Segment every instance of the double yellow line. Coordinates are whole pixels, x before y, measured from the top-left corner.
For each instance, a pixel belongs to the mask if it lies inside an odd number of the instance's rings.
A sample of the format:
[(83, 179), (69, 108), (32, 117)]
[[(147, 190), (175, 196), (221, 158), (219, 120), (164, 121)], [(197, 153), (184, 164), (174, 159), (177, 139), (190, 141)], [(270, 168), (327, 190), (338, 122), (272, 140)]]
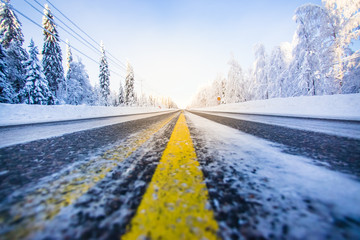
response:
[(122, 236), (122, 239), (210, 239), (217, 239), (218, 226), (210, 206), (208, 194), (203, 175), (198, 163), (188, 127), (183, 112), (179, 118), (158, 166), (137, 211), (128, 228), (126, 234)]

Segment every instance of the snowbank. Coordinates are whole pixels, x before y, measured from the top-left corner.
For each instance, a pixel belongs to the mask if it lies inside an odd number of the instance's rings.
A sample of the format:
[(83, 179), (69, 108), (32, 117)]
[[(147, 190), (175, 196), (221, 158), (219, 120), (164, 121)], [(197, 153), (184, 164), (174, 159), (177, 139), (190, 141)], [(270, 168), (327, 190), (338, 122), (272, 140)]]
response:
[(360, 94), (344, 94), (340, 95), (312, 96), (306, 96), (287, 98), (276, 98), (265, 100), (259, 100), (233, 104), (219, 105), (219, 106), (203, 108), (195, 108), (192, 110), (228, 112), (245, 113), (259, 114), (276, 115), (317, 118), (336, 119), (356, 120), (360, 120)]
[(81, 119), (112, 116), (132, 114), (166, 111), (170, 109), (163, 109), (152, 107), (115, 107), (93, 106), (79, 105), (81, 106), (65, 105), (59, 105), (47, 106), (37, 105), (15, 104), (0, 104), (0, 126), (46, 122), (61, 121), (66, 120)]

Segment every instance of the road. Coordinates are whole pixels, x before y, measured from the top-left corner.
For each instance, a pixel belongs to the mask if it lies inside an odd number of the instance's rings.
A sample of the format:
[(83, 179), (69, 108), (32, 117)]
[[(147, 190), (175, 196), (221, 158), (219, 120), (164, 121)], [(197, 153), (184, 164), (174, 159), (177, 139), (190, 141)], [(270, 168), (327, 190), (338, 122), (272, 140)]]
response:
[(106, 119), (107, 124), (98, 121), (48, 124), (40, 126), (26, 126), (3, 129), (0, 152), (0, 239), (323, 239), (360, 239), (360, 140), (356, 133), (360, 128), (357, 122), (330, 121), (305, 119), (278, 119), (267, 116), (244, 116), (214, 113), (173, 111), (154, 115), (116, 119)]

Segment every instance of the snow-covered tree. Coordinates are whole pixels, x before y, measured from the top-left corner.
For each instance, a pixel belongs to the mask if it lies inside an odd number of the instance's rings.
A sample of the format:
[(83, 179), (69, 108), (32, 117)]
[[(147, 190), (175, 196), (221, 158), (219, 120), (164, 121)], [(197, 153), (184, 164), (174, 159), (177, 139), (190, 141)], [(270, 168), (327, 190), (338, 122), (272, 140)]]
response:
[[(212, 83), (210, 88), (211, 90), (209, 97), (210, 98), (209, 102), (209, 106), (215, 106), (220, 104), (221, 102), (221, 98), (226, 95), (224, 93), (226, 89), (227, 88), (223, 89), (223, 85), (224, 77), (220, 74), (219, 73)], [(218, 99), (220, 96), (220, 102)]]
[(207, 87), (202, 87), (204, 88), (200, 89), (194, 99), (195, 101), (193, 103), (193, 107), (206, 107), (210, 105), (208, 103), (209, 99), (208, 92), (209, 88)]
[(140, 94), (140, 95), (137, 102), (138, 104), (138, 106), (150, 106), (149, 100), (145, 93), (144, 93)]
[(66, 75), (67, 75), (70, 68), (70, 65), (73, 61), (73, 57), (71, 48), (70, 44), (68, 40), (66, 40), (66, 67), (65, 71)]
[(63, 81), (61, 88), (60, 86), (61, 91), (61, 95), (64, 101), (67, 103), (68, 97), (68, 82), (69, 76), (71, 69), (70, 67), (72, 62), (73, 62), (73, 57), (72, 53), (71, 46), (68, 40), (66, 40), (66, 59), (65, 72), (65, 76), (64, 83)]
[(151, 106), (155, 107), (156, 105), (156, 100), (154, 96), (150, 95), (148, 98), (148, 101), (150, 105)]
[(93, 101), (93, 90), (89, 78), (88, 74), (83, 63), (79, 60), (78, 62), (73, 61), (70, 63), (70, 67), (67, 76), (67, 92), (66, 97), (67, 95), (66, 104), (76, 105), (87, 104), (91, 105)]
[[(322, 0), (331, 18), (330, 22), (334, 30), (333, 32), (335, 39), (334, 49), (335, 57), (335, 61), (333, 62), (333, 66), (335, 74), (334, 75), (336, 78), (339, 85), (340, 91), (343, 86), (343, 77), (347, 74), (349, 69), (353, 71), (358, 71), (356, 68), (356, 63), (359, 53), (352, 52), (349, 48), (350, 43), (354, 40), (360, 39), (360, 1), (356, 0)], [(350, 81), (356, 81), (352, 83), (358, 86), (358, 78), (353, 79), (348, 77), (347, 80)]]
[(120, 106), (125, 104), (124, 90), (122, 85), (120, 80), (119, 94), (118, 97), (118, 102)]
[(331, 85), (335, 82), (330, 73), (331, 69), (331, 63), (334, 59), (333, 48), (332, 48), (334, 41), (333, 31), (327, 11), (320, 6), (312, 4), (305, 4), (297, 9), (295, 13), (294, 19), (298, 25), (294, 38), (293, 59), (289, 71), (289, 77), (292, 81), (288, 87), (288, 96), (309, 95), (315, 95), (335, 92)]
[(75, 105), (86, 104), (91, 105), (95, 102), (93, 89), (90, 83), (89, 77), (84, 65), (80, 58), (77, 62), (73, 61), (73, 57), (70, 44), (67, 40), (66, 59), (66, 78), (63, 89), (65, 90), (65, 93), (63, 94), (65, 102), (68, 104)]
[(109, 105), (110, 87), (110, 73), (107, 58), (105, 52), (104, 44), (101, 41), (101, 49), (102, 55), (100, 61), (100, 72), (99, 77), (101, 94), (102, 98), (102, 105), (108, 106)]
[(360, 53), (357, 54), (353, 54), (357, 57), (353, 59), (353, 64), (348, 67), (348, 71), (346, 75), (344, 76), (343, 80), (342, 93), (346, 94), (347, 93), (360, 93)]
[(286, 89), (285, 80), (288, 68), (291, 58), (291, 43), (283, 43), (279, 46), (276, 46), (273, 50), (270, 57), (268, 65), (268, 82), (269, 82), (268, 86), (269, 98), (279, 97), (283, 96), (285, 87)]
[(243, 83), (244, 85), (243, 78), (242, 69), (239, 63), (235, 60), (233, 56), (232, 57), (228, 63), (230, 67), (228, 74), (226, 90), (226, 102), (229, 103), (236, 103), (242, 101), (244, 101), (244, 95), (243, 93), (242, 95), (240, 91), (244, 89)]
[(136, 102), (135, 98), (134, 85), (134, 72), (132, 67), (128, 61), (127, 64), (127, 72), (125, 82), (125, 95), (124, 93), (125, 100), (125, 104), (129, 106), (134, 105)]
[(11, 96), (12, 102), (17, 103), (22, 101), (19, 94), (25, 84), (25, 70), (24, 63), (28, 57), (26, 50), (22, 47), (24, 40), (21, 28), (21, 24), (13, 10), (9, 0), (5, 1), (1, 1), (0, 6), (0, 42), (6, 50), (7, 54), (7, 60), (6, 58), (7, 68), (7, 81), (11, 84), (14, 91), (14, 94)]
[(268, 97), (268, 92), (267, 65), (267, 57), (265, 51), (264, 45), (259, 43), (254, 46), (255, 59), (253, 71), (254, 91), (254, 95), (255, 99), (267, 99)]
[(19, 42), (12, 42), (11, 44), (10, 42), (10, 47), (6, 50), (7, 54), (7, 78), (10, 83), (11, 83), (15, 93), (13, 100), (14, 103), (18, 103), (22, 101), (21, 96), (19, 95), (21, 91), (25, 85), (26, 71), (25, 66), (25, 62), (28, 58), (28, 53), (24, 50)]
[(100, 84), (95, 84), (95, 86), (93, 88), (93, 92), (90, 105), (99, 106), (103, 105), (102, 97), (101, 93), (101, 89), (99, 85)]
[(12, 103), (12, 100), (14, 95), (14, 91), (10, 83), (7, 78), (7, 76), (6, 53), (1, 43), (0, 45), (0, 103)]
[(110, 92), (109, 101), (109, 105), (112, 106), (119, 106), (119, 100), (118, 102), (119, 98), (118, 93), (116, 91), (112, 91)]
[(227, 85), (226, 82), (226, 78), (221, 77), (223, 78), (219, 79), (220, 89), (220, 95), (221, 101), (220, 99), (220, 104), (224, 104), (228, 103), (225, 101), (227, 100), (226, 95), (227, 90), (226, 89)]
[(54, 97), (52, 93), (49, 89), (48, 84), (43, 75), (41, 66), (38, 57), (39, 52), (32, 39), (31, 39), (29, 47), (29, 51), (30, 55), (28, 60), (25, 64), (27, 70), (26, 83), (24, 88), (22, 89), (21, 94), (24, 103), (29, 104), (51, 105), (54, 104)]
[(22, 44), (24, 41), (24, 37), (22, 33), (21, 26), (21, 24), (16, 15), (12, 9), (12, 7), (10, 4), (10, 0), (2, 0), (0, 3), (0, 42), (6, 50), (7, 49), (9, 48), (11, 43), (13, 42), (17, 42)]
[(44, 43), (42, 53), (42, 58), (43, 70), (45, 77), (49, 84), (50, 89), (57, 98), (62, 101), (63, 96), (62, 96), (65, 78), (62, 63), (62, 54), (61, 49), (59, 43), (60, 41), (56, 25), (54, 21), (54, 18), (47, 4), (45, 6), (43, 20), (42, 24), (43, 24)]

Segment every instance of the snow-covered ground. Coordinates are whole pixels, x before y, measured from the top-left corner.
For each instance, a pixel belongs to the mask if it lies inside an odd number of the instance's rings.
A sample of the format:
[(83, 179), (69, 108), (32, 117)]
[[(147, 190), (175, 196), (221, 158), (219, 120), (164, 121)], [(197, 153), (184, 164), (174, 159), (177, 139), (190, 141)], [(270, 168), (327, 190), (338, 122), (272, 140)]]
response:
[(46, 122), (51, 122), (69, 120), (113, 116), (146, 113), (166, 111), (170, 109), (150, 107), (114, 107), (94, 106), (78, 105), (80, 106), (66, 105), (59, 105), (47, 106), (37, 105), (15, 104), (6, 104), (0, 103), (0, 126), (37, 123)]
[(317, 118), (353, 120), (360, 120), (360, 94), (341, 94), (339, 95), (311, 96), (306, 96), (286, 98), (276, 98), (265, 100), (260, 100), (231, 104), (222, 105), (211, 107), (193, 109), (193, 110), (210, 111), (232, 112), (243, 113), (276, 115)]

